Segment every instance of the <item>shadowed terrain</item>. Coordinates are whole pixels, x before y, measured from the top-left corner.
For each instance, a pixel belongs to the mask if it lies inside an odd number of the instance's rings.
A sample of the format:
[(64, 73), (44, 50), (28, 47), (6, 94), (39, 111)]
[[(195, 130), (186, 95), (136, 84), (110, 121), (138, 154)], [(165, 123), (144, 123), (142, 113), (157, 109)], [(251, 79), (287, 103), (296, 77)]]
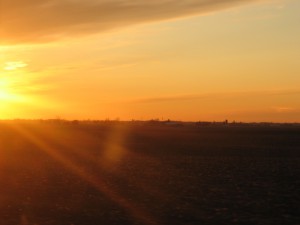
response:
[(300, 126), (264, 126), (260, 125), (244, 126), (197, 126), (193, 124), (184, 124), (180, 126), (171, 126), (160, 123), (110, 122), (81, 122), (17, 121), (2, 121), (0, 125), (0, 209), (1, 225), (81, 225), (104, 224), (172, 224), (176, 225), (191, 224), (299, 224), (300, 180)]

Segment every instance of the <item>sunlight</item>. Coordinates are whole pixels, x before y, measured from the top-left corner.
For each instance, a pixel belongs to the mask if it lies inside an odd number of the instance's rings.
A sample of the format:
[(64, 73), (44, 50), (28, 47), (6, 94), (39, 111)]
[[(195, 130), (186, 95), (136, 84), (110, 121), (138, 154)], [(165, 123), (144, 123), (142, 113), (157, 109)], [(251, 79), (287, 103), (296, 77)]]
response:
[(13, 81), (9, 81), (9, 80), (4, 78), (0, 78), (0, 101), (3, 102), (21, 102), (25, 100), (25, 97), (17, 94), (15, 93), (14, 92), (12, 88), (13, 84)]
[[(2, 65), (0, 69), (0, 98), (1, 104), (6, 103), (6, 107), (4, 108), (11, 108), (7, 106), (9, 105), (11, 103), (18, 103), (27, 101), (30, 99), (24, 93), (25, 88), (24, 84), (27, 84), (28, 77), (28, 73), (25, 68), (29, 65), (22, 60), (10, 61), (5, 60), (5, 50), (2, 56), (2, 60)], [(2, 50), (3, 48), (4, 47), (0, 48)]]
[(9, 118), (12, 116), (13, 112), (17, 111), (20, 109), (14, 104), (19, 103), (27, 101), (25, 97), (11, 92), (7, 89), (3, 89), (0, 85), (0, 105), (1, 103), (0, 112), (1, 114), (0, 118), (2, 119)]
[(51, 157), (58, 162), (68, 170), (79, 178), (95, 188), (100, 192), (104, 194), (111, 200), (117, 204), (125, 210), (138, 221), (146, 225), (156, 224), (152, 217), (145, 211), (141, 209), (130, 201), (129, 201), (116, 190), (108, 184), (98, 175), (92, 173), (86, 170), (81, 164), (67, 156), (64, 152), (75, 150), (73, 145), (64, 146), (65, 151), (60, 151), (53, 147), (53, 143), (60, 144), (60, 140), (56, 141), (53, 137), (46, 135), (49, 138), (47, 142), (43, 136), (43, 132), (39, 131), (30, 130), (23, 126), (18, 124), (10, 124), (10, 129), (11, 129), (34, 144), (36, 146), (42, 151), (46, 153)]
[(4, 72), (0, 72), (0, 112), (1, 116), (0, 117), (1, 119), (14, 117), (15, 113), (19, 111), (20, 111), (20, 104), (26, 103), (30, 101), (31, 101), (30, 97), (24, 93), (23, 87), (19, 85), (23, 82), (20, 81), (22, 81), (20, 76), (13, 71), (8, 71), (4, 70)]
[(59, 107), (53, 99), (49, 99), (44, 96), (46, 95), (40, 95), (49, 89), (51, 85), (45, 84), (40, 84), (39, 81), (40, 77), (47, 76), (43, 73), (34, 71), (28, 67), (29, 65), (23, 61), (18, 59), (16, 60), (7, 60), (9, 57), (3, 54), (2, 57), (2, 61), (0, 58), (0, 119), (10, 119), (24, 117), (30, 118), (34, 117), (35, 118), (40, 116), (38, 115), (32, 115), (31, 112), (34, 111), (50, 113), (54, 107)]

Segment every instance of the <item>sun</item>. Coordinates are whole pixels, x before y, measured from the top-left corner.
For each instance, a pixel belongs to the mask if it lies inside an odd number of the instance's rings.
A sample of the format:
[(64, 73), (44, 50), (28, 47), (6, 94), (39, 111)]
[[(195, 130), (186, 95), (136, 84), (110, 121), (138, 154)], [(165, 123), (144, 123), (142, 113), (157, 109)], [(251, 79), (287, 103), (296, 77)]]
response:
[(8, 91), (4, 89), (1, 89), (0, 92), (0, 100), (2, 103), (5, 102), (20, 102), (24, 99), (22, 97), (15, 94), (11, 93)]
[(24, 98), (16, 93), (14, 93), (13, 88), (12, 90), (13, 85), (9, 80), (4, 78), (0, 78), (0, 99), (1, 103), (6, 102), (20, 102), (24, 100)]
[(20, 82), (23, 76), (19, 76), (25, 71), (23, 71), (24, 67), (27, 67), (27, 64), (22, 61), (10, 61), (2, 63), (2, 70), (0, 70), (0, 102), (2, 106), (7, 105), (11, 103), (23, 102), (26, 98), (20, 94), (18, 89), (19, 89), (18, 85)]
[(44, 97), (39, 95), (40, 91), (46, 90), (46, 86), (42, 86), (37, 82), (37, 78), (40, 74), (31, 71), (27, 63), (21, 60), (14, 60), (10, 61), (6, 60), (2, 60), (2, 63), (0, 60), (0, 119), (9, 119), (30, 117), (34, 117), (31, 110), (34, 109), (44, 110), (52, 107), (52, 102)]
[(14, 97), (6, 91), (4, 90), (0, 90), (0, 100), (3, 101), (3, 100), (6, 101)]
[(0, 76), (0, 119), (6, 119), (10, 118), (15, 115), (15, 113), (21, 110), (22, 110), (22, 105), (23, 105), (28, 102), (28, 98), (20, 92), (19, 92), (13, 79), (10, 80), (10, 79), (6, 77)]

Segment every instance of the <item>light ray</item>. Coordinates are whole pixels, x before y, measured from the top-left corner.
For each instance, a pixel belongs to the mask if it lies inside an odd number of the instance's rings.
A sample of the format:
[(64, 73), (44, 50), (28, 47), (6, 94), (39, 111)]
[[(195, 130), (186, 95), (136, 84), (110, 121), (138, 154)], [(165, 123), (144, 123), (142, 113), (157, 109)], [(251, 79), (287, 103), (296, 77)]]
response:
[(13, 124), (12, 123), (11, 128), (30, 141), (35, 144), (38, 148), (46, 153), (51, 157), (62, 165), (68, 170), (86, 182), (94, 187), (99, 191), (107, 196), (114, 202), (127, 211), (132, 217), (146, 225), (157, 224), (151, 216), (146, 212), (140, 209), (125, 198), (119, 194), (111, 187), (106, 184), (100, 177), (86, 171), (86, 169), (68, 158), (51, 146), (39, 136), (31, 131), (19, 125)]

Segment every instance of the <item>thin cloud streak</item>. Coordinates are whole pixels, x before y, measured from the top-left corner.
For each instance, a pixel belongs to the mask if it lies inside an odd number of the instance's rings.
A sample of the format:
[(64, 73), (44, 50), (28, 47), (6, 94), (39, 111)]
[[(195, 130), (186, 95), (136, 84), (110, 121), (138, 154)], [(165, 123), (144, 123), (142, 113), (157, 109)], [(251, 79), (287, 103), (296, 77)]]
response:
[(267, 0), (150, 0), (88, 0), (84, 1), (74, 0), (2, 0), (0, 7), (0, 43), (8, 43), (45, 42), (78, 35), (93, 34), (108, 30), (136, 24), (146, 22), (150, 22), (170, 19), (206, 13), (254, 2), (263, 2)]
[(167, 102), (174, 101), (188, 101), (193, 100), (210, 99), (214, 99), (235, 98), (257, 97), (261, 96), (262, 97), (273, 96), (294, 95), (300, 95), (300, 90), (268, 90), (266, 91), (249, 91), (233, 92), (215, 93), (195, 94), (183, 95), (165, 96), (161, 97), (143, 98), (137, 99), (130, 102), (133, 103), (146, 103), (144, 104), (151, 103)]

